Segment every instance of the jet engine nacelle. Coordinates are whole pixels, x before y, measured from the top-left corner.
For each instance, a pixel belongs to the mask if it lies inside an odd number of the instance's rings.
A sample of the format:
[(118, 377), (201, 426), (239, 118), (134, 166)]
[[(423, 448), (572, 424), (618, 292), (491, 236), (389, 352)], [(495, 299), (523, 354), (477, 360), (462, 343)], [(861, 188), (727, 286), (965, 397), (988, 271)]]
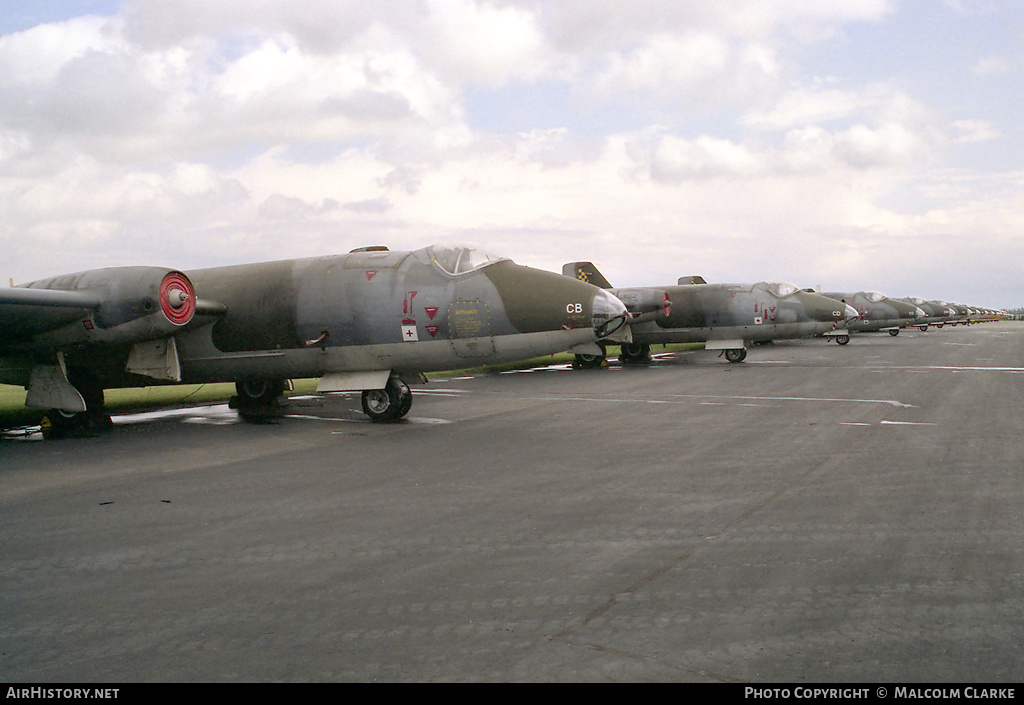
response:
[(26, 286), (26, 297), (38, 297), (37, 304), (49, 299), (49, 305), (84, 310), (80, 320), (40, 337), (58, 346), (86, 343), (116, 344), (145, 341), (172, 335), (192, 320), (196, 310), (197, 299), (192, 283), (183, 272), (164, 268), (131, 266), (99, 269), (37, 281)]
[(645, 288), (628, 288), (626, 289), (611, 289), (610, 292), (624, 303), (632, 318), (631, 322), (638, 322), (650, 319), (662, 314), (666, 316), (670, 313), (670, 302), (668, 293), (664, 290)]

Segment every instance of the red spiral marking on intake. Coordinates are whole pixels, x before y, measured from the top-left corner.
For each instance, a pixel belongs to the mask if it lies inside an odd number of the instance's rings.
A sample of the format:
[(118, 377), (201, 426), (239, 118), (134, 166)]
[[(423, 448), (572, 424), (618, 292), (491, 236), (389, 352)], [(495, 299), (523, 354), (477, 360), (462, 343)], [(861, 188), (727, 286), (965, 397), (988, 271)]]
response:
[[(159, 296), (161, 309), (167, 319), (172, 323), (178, 325), (184, 325), (192, 319), (196, 309), (196, 297), (194, 289), (190, 281), (182, 272), (169, 272), (160, 283)], [(175, 289), (179, 290), (185, 294), (187, 298), (176, 309), (170, 302), (169, 295)]]

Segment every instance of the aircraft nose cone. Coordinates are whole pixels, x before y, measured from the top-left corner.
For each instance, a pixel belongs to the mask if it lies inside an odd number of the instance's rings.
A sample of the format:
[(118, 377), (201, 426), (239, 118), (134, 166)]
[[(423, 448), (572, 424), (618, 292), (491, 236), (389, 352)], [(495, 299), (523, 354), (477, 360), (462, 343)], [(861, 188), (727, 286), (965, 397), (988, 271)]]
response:
[(919, 318), (917, 319), (923, 318), (927, 315), (924, 310), (919, 307), (916, 307), (915, 310), (914, 314), (915, 318)]
[(167, 295), (167, 301), (171, 307), (177, 310), (187, 303), (190, 297), (188, 293), (178, 288), (172, 288)]
[(596, 335), (602, 339), (621, 339), (629, 342), (629, 337), (623, 338), (623, 334), (628, 336), (628, 328), (625, 324), (629, 316), (627, 307), (619, 298), (604, 290), (596, 290), (592, 304), (592, 322)]
[(858, 320), (860, 316), (858, 312), (855, 308), (848, 304), (845, 304), (845, 319), (847, 323)]

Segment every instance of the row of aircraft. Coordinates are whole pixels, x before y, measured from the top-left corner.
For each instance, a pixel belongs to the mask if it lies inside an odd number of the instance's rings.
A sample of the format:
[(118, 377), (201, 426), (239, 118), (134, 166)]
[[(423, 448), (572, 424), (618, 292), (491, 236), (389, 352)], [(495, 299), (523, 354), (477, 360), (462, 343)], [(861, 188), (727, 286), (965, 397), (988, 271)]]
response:
[[(895, 337), (903, 327), (914, 326), (926, 331), (929, 326), (957, 325), (1009, 317), (1008, 312), (954, 304), (942, 300), (928, 301), (918, 297), (894, 299), (873, 291), (845, 292), (802, 289), (786, 282), (761, 282), (750, 284), (709, 284), (700, 276), (681, 277), (674, 286), (626, 288), (614, 288), (591, 262), (574, 262), (563, 265), (562, 273), (594, 284), (614, 294), (626, 304), (632, 315), (630, 323), (632, 341), (620, 347), (619, 362), (644, 361), (650, 359), (650, 346), (656, 344), (704, 342), (707, 350), (721, 350), (728, 362), (743, 362), (751, 343), (820, 336), (844, 345), (849, 342), (851, 333), (886, 331)], [(600, 367), (606, 358), (606, 343), (600, 343), (603, 353), (596, 355), (576, 354), (576, 367)], [(656, 310), (661, 299), (666, 303), (663, 311)]]
[(109, 425), (103, 390), (159, 384), (233, 382), (237, 392), (231, 403), (246, 420), (279, 414), (281, 397), (296, 378), (319, 378), (318, 392), (360, 392), (363, 411), (375, 422), (393, 422), (405, 417), (412, 405), (411, 385), (424, 383), (426, 372), (502, 363), (570, 351), (579, 367), (600, 366), (612, 345), (620, 347), (620, 362), (646, 361), (653, 343), (704, 342), (707, 349), (723, 351), (729, 362), (742, 362), (749, 344), (776, 339), (825, 335), (844, 345), (852, 331), (966, 323), (979, 314), (944, 302), (896, 301), (868, 293), (817, 292), (782, 283), (708, 284), (698, 277), (684, 278), (675, 286), (616, 289), (588, 261), (566, 264), (561, 274), (526, 267), (473, 247), (435, 245), (412, 251), (392, 251), (382, 246), (360, 248), (342, 255), (185, 271), (138, 266), (95, 269), (0, 289), (0, 383), (24, 386), (27, 407), (42, 409), (44, 435), (55, 438)]

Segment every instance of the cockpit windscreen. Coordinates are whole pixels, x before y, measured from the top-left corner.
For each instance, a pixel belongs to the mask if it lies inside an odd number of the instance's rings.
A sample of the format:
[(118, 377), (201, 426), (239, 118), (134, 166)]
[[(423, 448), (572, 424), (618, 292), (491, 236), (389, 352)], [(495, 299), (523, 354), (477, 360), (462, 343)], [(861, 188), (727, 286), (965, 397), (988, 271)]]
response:
[(466, 246), (450, 246), (434, 245), (429, 248), (429, 255), (432, 262), (450, 275), (460, 275), (475, 271), (493, 263), (504, 260), (508, 258), (490, 253), (477, 248)]

